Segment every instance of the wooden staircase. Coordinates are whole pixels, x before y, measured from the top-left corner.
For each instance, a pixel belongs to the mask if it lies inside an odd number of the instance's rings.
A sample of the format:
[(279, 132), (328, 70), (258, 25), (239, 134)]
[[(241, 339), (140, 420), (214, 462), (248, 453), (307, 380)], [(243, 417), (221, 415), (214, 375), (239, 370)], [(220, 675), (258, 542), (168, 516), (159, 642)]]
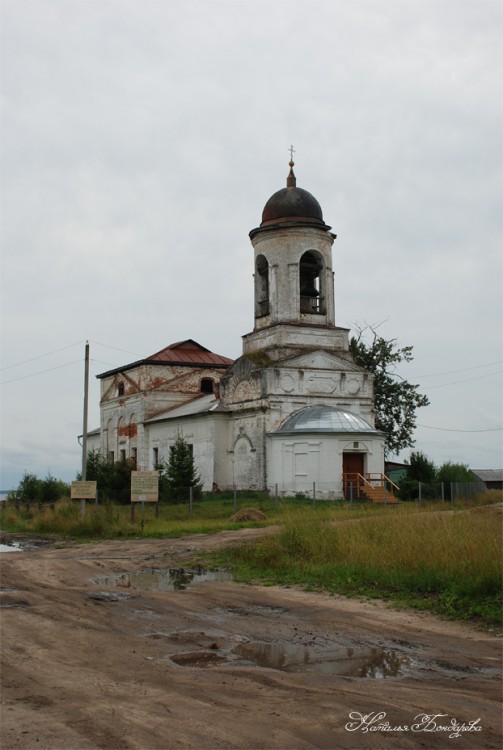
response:
[(364, 485), (361, 490), (361, 493), (365, 498), (374, 503), (386, 504), (399, 503), (398, 498), (393, 494), (392, 490), (386, 489), (384, 485), (376, 486)]
[(378, 504), (397, 504), (400, 502), (393, 492), (394, 489), (398, 491), (399, 487), (392, 482), (385, 474), (379, 474), (373, 473), (364, 475), (356, 473), (349, 473), (343, 475), (344, 492), (346, 499), (362, 499)]

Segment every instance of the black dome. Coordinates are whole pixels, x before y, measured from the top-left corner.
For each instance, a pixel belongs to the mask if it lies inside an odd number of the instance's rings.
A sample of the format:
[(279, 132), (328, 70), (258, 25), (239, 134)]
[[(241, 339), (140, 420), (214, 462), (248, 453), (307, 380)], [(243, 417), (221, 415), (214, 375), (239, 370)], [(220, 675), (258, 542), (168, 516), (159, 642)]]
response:
[(264, 207), (261, 226), (271, 223), (284, 222), (290, 220), (297, 221), (302, 220), (311, 223), (315, 223), (324, 224), (321, 206), (311, 193), (301, 188), (295, 186), (284, 188), (278, 191), (271, 196)]

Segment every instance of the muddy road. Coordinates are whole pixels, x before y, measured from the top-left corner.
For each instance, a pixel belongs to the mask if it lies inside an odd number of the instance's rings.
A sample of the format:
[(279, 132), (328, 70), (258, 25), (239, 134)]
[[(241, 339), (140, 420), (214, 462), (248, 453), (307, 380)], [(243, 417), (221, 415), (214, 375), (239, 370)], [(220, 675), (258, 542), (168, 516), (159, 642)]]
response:
[(396, 612), (386, 606), (286, 588), (241, 585), (193, 566), (194, 553), (255, 536), (260, 529), (173, 540), (112, 541), (85, 545), (45, 546), (26, 552), (1, 552), (2, 750), (69, 750), (104, 749), (171, 750), (345, 748), (464, 748), (501, 748), (501, 640), (491, 633), (407, 611)]

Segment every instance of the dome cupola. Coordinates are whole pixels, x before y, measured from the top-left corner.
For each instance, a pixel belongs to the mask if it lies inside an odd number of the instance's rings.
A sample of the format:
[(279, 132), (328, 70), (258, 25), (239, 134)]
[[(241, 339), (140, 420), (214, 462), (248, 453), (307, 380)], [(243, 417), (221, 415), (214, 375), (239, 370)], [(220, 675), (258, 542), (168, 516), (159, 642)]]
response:
[(287, 180), (287, 186), (273, 194), (267, 202), (263, 210), (260, 228), (266, 228), (281, 224), (305, 224), (318, 226), (324, 229), (331, 229), (324, 224), (321, 206), (312, 194), (296, 185), (296, 179), (293, 169), (294, 163), (292, 159), (289, 163), (290, 170)]

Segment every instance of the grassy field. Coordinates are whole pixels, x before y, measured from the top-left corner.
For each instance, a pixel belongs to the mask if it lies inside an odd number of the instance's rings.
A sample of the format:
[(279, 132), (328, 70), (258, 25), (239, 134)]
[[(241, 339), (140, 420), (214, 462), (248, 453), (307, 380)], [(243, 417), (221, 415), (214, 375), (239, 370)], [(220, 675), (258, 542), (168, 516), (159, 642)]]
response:
[(267, 521), (238, 523), (229, 520), (235, 509), (232, 499), (206, 499), (195, 503), (190, 519), (188, 505), (161, 505), (156, 519), (153, 507), (146, 507), (143, 519), (138, 506), (132, 523), (129, 506), (106, 505), (98, 507), (89, 506), (81, 517), (79, 502), (61, 501), (54, 508), (18, 510), (10, 503), (3, 504), (0, 516), (1, 530), (29, 534), (53, 534), (80, 540), (121, 538), (172, 537), (252, 526), (280, 525), (279, 533), (253, 543), (223, 551), (213, 560), (233, 568), (240, 580), (269, 584), (296, 585), (354, 596), (376, 597), (431, 611), (456, 619), (475, 619), (491, 627), (501, 622), (502, 556), (501, 492), (488, 492), (475, 498), (454, 503), (422, 504), (404, 503), (399, 506), (356, 505), (351, 507), (329, 501), (319, 501), (314, 508), (308, 499), (279, 502), (277, 509), (273, 499), (261, 496), (239, 498), (236, 508), (255, 507), (265, 513)]
[(385, 599), (408, 606), (428, 610), (454, 619), (477, 620), (490, 627), (501, 625), (502, 605), (502, 551), (501, 506), (467, 507), (450, 512), (443, 512), (431, 506), (420, 511), (410, 508), (390, 511), (354, 522), (350, 519), (328, 520), (298, 513), (289, 518), (278, 534), (239, 548), (226, 550), (218, 556), (219, 563), (233, 566), (239, 579), (267, 584), (299, 585), (305, 588), (325, 590), (335, 593)]

